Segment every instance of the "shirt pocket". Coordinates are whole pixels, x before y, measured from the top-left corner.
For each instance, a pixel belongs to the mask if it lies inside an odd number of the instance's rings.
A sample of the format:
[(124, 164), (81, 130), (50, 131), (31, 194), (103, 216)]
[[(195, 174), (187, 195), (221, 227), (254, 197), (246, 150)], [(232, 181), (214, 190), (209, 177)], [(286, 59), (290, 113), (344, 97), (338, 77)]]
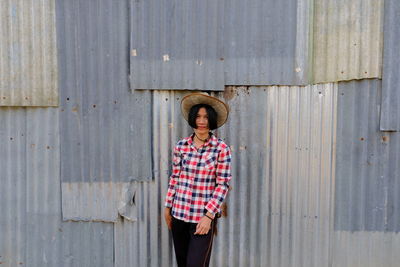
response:
[(211, 153), (207, 155), (203, 156), (200, 162), (200, 166), (205, 168), (206, 169), (211, 171), (215, 169), (216, 161), (217, 156)]

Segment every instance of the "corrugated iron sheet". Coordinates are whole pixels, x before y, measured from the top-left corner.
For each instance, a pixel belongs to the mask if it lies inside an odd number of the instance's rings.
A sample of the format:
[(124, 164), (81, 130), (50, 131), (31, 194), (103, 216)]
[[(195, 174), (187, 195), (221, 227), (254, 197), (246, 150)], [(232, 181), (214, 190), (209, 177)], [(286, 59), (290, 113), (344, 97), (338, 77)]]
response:
[(65, 182), (61, 184), (62, 196), (62, 210), (63, 220), (82, 221), (92, 221), (117, 222), (119, 214), (127, 219), (132, 221), (136, 221), (136, 204), (135, 200), (136, 196), (136, 183), (118, 183), (112, 182), (102, 183), (98, 182), (92, 183), (87, 183), (79, 182), (77, 183)]
[(0, 175), (1, 184), (0, 189), (0, 258), (1, 266), (11, 267), (22, 266), (113, 266), (113, 224), (107, 223), (82, 223), (62, 222), (61, 217), (60, 156), (59, 115), (58, 109), (52, 108), (0, 108), (0, 166), (1, 170)]
[(398, 251), (400, 239), (400, 218), (399, 196), (400, 188), (399, 178), (400, 168), (399, 160), (400, 142), (400, 133), (380, 132), (379, 127), (379, 122), (381, 91), (381, 80), (364, 80), (339, 83), (338, 104), (336, 175), (335, 206), (335, 231), (332, 237), (332, 258), (333, 266), (364, 266), (368, 267), (383, 266), (398, 266), (400, 259)]
[(151, 96), (149, 92), (131, 92), (128, 83), (129, 63), (129, 34), (128, 1), (111, 2), (106, 0), (90, 1), (72, 1), (57, 1), (57, 26), (59, 45), (61, 104), (60, 116), (61, 168), (61, 178), (63, 182), (128, 182), (132, 180), (148, 180), (152, 178), (151, 167), (151, 122)]
[(27, 189), (26, 156), (26, 114), (25, 109), (6, 108), (2, 107), (0, 110), (0, 173), (0, 179), (1, 183), (0, 190), (0, 224), (1, 228), (0, 233), (0, 260), (4, 266), (18, 266), (19, 263), (25, 264), (26, 239), (27, 231), (25, 225), (27, 220), (26, 211), (26, 205), (27, 201), (26, 194)]
[(55, 22), (55, 0), (31, 1), (11, 0), (9, 1), (1, 1), (0, 10), (0, 106), (58, 106), (58, 77), (56, 39)]
[(379, 122), (381, 91), (381, 80), (366, 80), (358, 82), (341, 83), (339, 87), (338, 112), (338, 135), (336, 173), (335, 230), (400, 232), (400, 206), (399, 202), (400, 188), (399, 178), (400, 168), (398, 151), (400, 151), (400, 132), (379, 132)]
[[(329, 242), (333, 219), (332, 212), (334, 141), (336, 97), (337, 88), (335, 84), (301, 87), (231, 87), (223, 93), (215, 95), (226, 99), (232, 108), (229, 122), (216, 133), (224, 138), (233, 151), (233, 188), (228, 198), (228, 217), (219, 221), (219, 233), (214, 244), (212, 260), (212, 266), (324, 266), (329, 259)], [(155, 92), (153, 101), (153, 146), (155, 174), (154, 183), (140, 183), (137, 192), (137, 222), (132, 223), (125, 221), (116, 224), (115, 244), (116, 266), (172, 266), (175, 262), (171, 239), (162, 217), (163, 203), (168, 181), (171, 156), (171, 149), (177, 140), (190, 133), (190, 129), (180, 115), (179, 102), (185, 92)]]
[(377, 267), (381, 266), (390, 267), (396, 267), (399, 265), (400, 257), (398, 250), (400, 246), (400, 236), (398, 233), (388, 232), (367, 232), (359, 231), (355, 232), (343, 231), (335, 231), (332, 237), (333, 242), (332, 253), (332, 266), (337, 267)]
[(140, 1), (131, 0), (131, 46), (131, 63), (130, 80), (132, 89), (187, 89), (224, 90), (223, 56), (222, 52), (223, 44), (222, 40), (223, 34), (223, 9), (224, 1), (202, 0), (189, 0), (184, 2), (176, 0), (168, 1), (160, 1), (156, 0)]
[(309, 0), (283, 0), (279, 1), (269, 0), (252, 0), (248, 1), (230, 0), (225, 2), (223, 17), (224, 21), (223, 42), (225, 84), (230, 85), (303, 85), (308, 84), (309, 66), (309, 33), (312, 4)]
[(400, 10), (400, 2), (395, 0), (385, 0), (385, 14), (384, 37), (383, 60), (383, 72), (381, 114), (380, 129), (384, 131), (400, 131), (400, 110), (399, 106), (400, 100), (400, 89), (399, 91), (400, 83), (400, 52), (399, 48), (400, 38), (400, 16), (399, 18)]
[(178, 1), (132, 1), (131, 58), (131, 89), (182, 89), (223, 90), (224, 84), (233, 85), (255, 85), (288, 84), (292, 85), (307, 84), (308, 80), (310, 2), (306, 0), (298, 1), (294, 0), (272, 1), (253, 0), (249, 1), (203, 1), (193, 0), (182, 3)]
[(369, 78), (381, 78), (383, 35), (383, 0), (314, 0), (314, 16), (313, 29), (314, 33), (313, 54), (313, 82), (317, 83)]

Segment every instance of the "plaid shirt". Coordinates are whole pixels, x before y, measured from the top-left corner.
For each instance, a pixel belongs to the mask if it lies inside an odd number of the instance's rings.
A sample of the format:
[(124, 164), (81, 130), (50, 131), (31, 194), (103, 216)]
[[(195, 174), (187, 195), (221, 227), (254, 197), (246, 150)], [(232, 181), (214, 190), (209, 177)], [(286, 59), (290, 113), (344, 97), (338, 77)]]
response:
[(197, 223), (207, 211), (214, 215), (220, 211), (220, 207), (226, 196), (231, 178), (231, 155), (229, 147), (220, 139), (218, 139), (210, 132), (211, 137), (203, 146), (197, 149), (193, 142), (194, 134), (179, 141), (174, 149), (173, 165), (166, 197), (165, 202), (165, 207), (172, 207), (172, 216), (183, 221)]

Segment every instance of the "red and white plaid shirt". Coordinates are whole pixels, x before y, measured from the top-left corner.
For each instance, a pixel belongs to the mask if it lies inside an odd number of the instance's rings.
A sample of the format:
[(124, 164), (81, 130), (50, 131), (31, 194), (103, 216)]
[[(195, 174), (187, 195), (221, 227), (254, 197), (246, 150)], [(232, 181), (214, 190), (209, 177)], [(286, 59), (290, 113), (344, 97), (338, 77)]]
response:
[(165, 207), (172, 207), (172, 216), (186, 222), (198, 223), (201, 218), (208, 211), (214, 215), (220, 211), (220, 208), (227, 194), (231, 177), (231, 155), (229, 147), (220, 139), (216, 138), (211, 132), (211, 136), (205, 144), (201, 148), (196, 148), (193, 142), (194, 134), (179, 141), (174, 149), (173, 165), (166, 197), (165, 202)]

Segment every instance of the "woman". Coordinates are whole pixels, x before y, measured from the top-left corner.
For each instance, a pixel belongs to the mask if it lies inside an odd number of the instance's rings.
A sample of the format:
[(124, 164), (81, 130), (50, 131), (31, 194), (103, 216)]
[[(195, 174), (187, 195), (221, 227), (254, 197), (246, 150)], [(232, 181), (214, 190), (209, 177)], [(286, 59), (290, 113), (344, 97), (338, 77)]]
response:
[(212, 245), (216, 221), (222, 204), (227, 194), (231, 175), (231, 155), (229, 147), (220, 139), (216, 137), (211, 131), (221, 126), (226, 122), (229, 110), (227, 105), (219, 99), (200, 93), (193, 93), (184, 97), (181, 102), (182, 114), (194, 131), (192, 135), (179, 141), (174, 149), (173, 166), (165, 202), (165, 220), (169, 229), (172, 230), (172, 234), (177, 262), (179, 267), (209, 266)]

